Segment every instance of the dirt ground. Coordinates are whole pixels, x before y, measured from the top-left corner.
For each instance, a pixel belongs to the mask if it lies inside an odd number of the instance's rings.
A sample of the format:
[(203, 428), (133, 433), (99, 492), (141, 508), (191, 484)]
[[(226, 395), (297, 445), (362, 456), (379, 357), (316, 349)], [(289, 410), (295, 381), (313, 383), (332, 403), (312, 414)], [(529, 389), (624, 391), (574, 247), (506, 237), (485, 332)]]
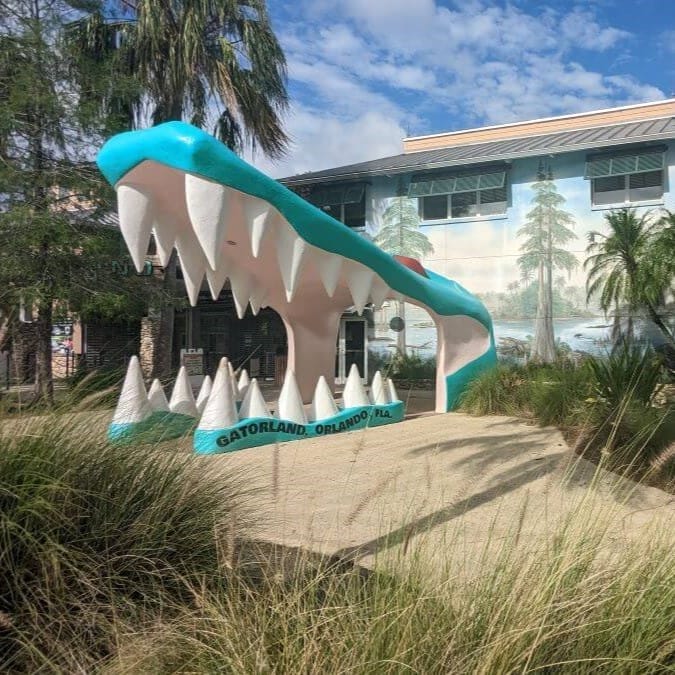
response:
[[(508, 417), (474, 417), (457, 413), (437, 415), (428, 412), (426, 393), (411, 395), (407, 406), (411, 416), (399, 424), (210, 456), (196, 456), (194, 460), (204, 466), (205, 474), (243, 472), (255, 496), (256, 537), (288, 546), (299, 546), (324, 554), (337, 554), (370, 566), (376, 557), (385, 562), (412, 558), (414, 553), (424, 553), (424, 560), (447, 559), (449, 550), (468, 563), (516, 536), (521, 543), (536, 542), (552, 534), (570, 513), (582, 514), (576, 525), (602, 518), (609, 523), (609, 540), (619, 546), (628, 538), (669, 536), (675, 541), (675, 496), (617, 478), (572, 454), (557, 429), (536, 427)], [(73, 414), (73, 432), (104, 435), (111, 411)], [(191, 452), (191, 438), (164, 444), (169, 448)]]
[(675, 498), (663, 492), (620, 480), (572, 454), (557, 429), (535, 427), (507, 417), (476, 417), (453, 413), (442, 415), (424, 415), (390, 426), (200, 458), (213, 469), (225, 472), (241, 468), (249, 472), (260, 491), (259, 537), (282, 544), (306, 547), (321, 553), (342, 555), (369, 565), (377, 555), (383, 559), (422, 550), (433, 557), (459, 545), (465, 556), (481, 555), (488, 541), (493, 548), (518, 530), (520, 540), (527, 541), (552, 532), (570, 512), (583, 513), (582, 522), (595, 517), (611, 520), (610, 540), (620, 543), (625, 537), (639, 534), (652, 527), (660, 534), (675, 532)]

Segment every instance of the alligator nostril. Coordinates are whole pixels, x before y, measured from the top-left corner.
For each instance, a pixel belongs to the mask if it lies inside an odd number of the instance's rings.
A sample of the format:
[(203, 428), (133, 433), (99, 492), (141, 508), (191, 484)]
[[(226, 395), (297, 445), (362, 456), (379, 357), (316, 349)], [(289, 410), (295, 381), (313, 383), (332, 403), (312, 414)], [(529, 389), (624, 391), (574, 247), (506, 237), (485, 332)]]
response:
[(231, 240), (227, 240), (226, 244), (234, 246), (237, 245), (237, 242)]

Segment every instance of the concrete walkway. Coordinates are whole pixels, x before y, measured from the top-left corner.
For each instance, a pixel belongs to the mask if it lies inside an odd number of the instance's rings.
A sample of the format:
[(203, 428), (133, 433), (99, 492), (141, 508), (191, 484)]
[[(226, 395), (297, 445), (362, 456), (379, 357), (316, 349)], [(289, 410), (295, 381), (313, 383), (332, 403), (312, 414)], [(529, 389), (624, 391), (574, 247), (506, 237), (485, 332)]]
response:
[(553, 532), (565, 515), (578, 510), (585, 522), (601, 513), (614, 521), (611, 537), (616, 540), (639, 533), (650, 526), (675, 533), (675, 497), (655, 489), (638, 487), (629, 481), (622, 481), (571, 454), (557, 429), (535, 427), (507, 417), (476, 417), (453, 413), (442, 415), (425, 415), (391, 426), (201, 458), (207, 464), (218, 471), (246, 470), (259, 489), (261, 516), (258, 535), (266, 539), (287, 545), (302, 546), (327, 554), (338, 553), (367, 564), (376, 556), (389, 556), (424, 549), (427, 554), (446, 554), (448, 547), (461, 545), (464, 556), (479, 555), (489, 541), (492, 547), (516, 532), (526, 541)]

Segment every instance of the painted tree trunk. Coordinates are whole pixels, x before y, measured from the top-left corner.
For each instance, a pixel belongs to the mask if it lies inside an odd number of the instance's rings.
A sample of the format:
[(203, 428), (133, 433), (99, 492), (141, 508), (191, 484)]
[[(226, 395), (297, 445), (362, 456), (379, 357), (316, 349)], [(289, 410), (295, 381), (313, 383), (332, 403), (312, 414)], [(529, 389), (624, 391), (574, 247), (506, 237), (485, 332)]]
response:
[(397, 311), (399, 317), (401, 318), (403, 326), (401, 330), (397, 335), (397, 346), (400, 356), (407, 356), (406, 335), (405, 308), (405, 302), (401, 301), (398, 301), (397, 306), (398, 306)]
[(538, 298), (534, 338), (530, 356), (531, 361), (550, 363), (555, 360), (555, 347), (552, 314), (552, 307), (550, 303), (550, 294), (547, 287), (549, 281), (545, 262), (542, 258), (539, 264), (538, 273)]

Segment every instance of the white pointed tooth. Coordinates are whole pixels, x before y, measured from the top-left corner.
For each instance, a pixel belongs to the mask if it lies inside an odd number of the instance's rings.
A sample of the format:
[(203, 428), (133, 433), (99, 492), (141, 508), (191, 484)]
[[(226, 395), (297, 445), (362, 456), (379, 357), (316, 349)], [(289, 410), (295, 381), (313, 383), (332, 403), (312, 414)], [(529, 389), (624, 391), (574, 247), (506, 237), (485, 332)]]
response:
[(178, 228), (174, 219), (162, 215), (154, 222), (153, 233), (155, 240), (157, 253), (162, 267), (166, 267), (169, 263), (170, 258), (174, 247)]
[(117, 189), (118, 209), (120, 229), (135, 267), (138, 273), (142, 273), (154, 220), (153, 206), (148, 194), (138, 188), (128, 185), (120, 185)]
[(338, 409), (329, 386), (324, 376), (320, 376), (315, 389), (310, 411), (310, 419), (313, 421), (318, 421), (333, 417), (338, 413)]
[(238, 383), (238, 391), (242, 396), (245, 395), (247, 387), (249, 386), (251, 380), (250, 379), (247, 370), (243, 369), (240, 375)]
[(316, 249), (314, 252), (316, 266), (325, 289), (328, 296), (332, 298), (334, 294), (340, 278), (340, 274), (342, 266), (342, 257)]
[(192, 306), (196, 306), (199, 293), (207, 266), (204, 255), (198, 242), (192, 233), (187, 231), (179, 233), (176, 242), (181, 269), (189, 300)]
[(387, 387), (380, 371), (378, 370), (373, 377), (371, 385), (371, 398), (374, 405), (385, 405), (390, 403), (388, 388)]
[(227, 365), (228, 367), (230, 387), (231, 387), (233, 399), (236, 401), (240, 401), (243, 399), (239, 393), (235, 372), (231, 362), (228, 361)]
[(373, 279), (370, 294), (370, 298), (375, 308), (380, 308), (390, 293), (390, 289), (382, 279), (376, 275)]
[(251, 250), (254, 258), (259, 257), (263, 239), (266, 233), (274, 227), (274, 223), (277, 218), (277, 213), (272, 206), (263, 200), (253, 197), (245, 197), (243, 208), (245, 221), (249, 232), (251, 243)]
[(283, 284), (286, 292), (286, 296), (289, 303), (292, 301), (294, 293), (296, 289), (307, 247), (306, 242), (300, 237), (295, 232), (289, 225), (285, 224), (279, 230), (279, 234), (277, 242), (277, 257)]
[(152, 409), (149, 402), (138, 357), (133, 355), (129, 362), (119, 399), (112, 420), (112, 424), (128, 424), (141, 422), (152, 414)]
[(218, 257), (225, 238), (229, 220), (233, 217), (234, 203), (239, 196), (229, 188), (218, 183), (190, 174), (185, 174), (185, 196), (187, 208), (194, 231), (209, 264), (212, 268), (216, 267)]
[(153, 381), (148, 394), (148, 398), (151, 408), (155, 411), (163, 412), (164, 411), (169, 411), (169, 405), (164, 392), (161, 382), (157, 379), (153, 380)]
[(246, 394), (242, 402), (240, 410), (240, 416), (242, 419), (260, 417), (265, 418), (272, 417), (259, 387), (257, 379), (253, 378), (247, 387)]
[(252, 281), (248, 273), (240, 268), (233, 267), (230, 271), (229, 276), (231, 289), (236, 311), (239, 318), (243, 320), (249, 300)]
[(252, 288), (251, 295), (249, 300), (252, 312), (255, 317), (258, 314), (265, 301), (267, 291), (265, 287), (261, 285), (259, 285)]
[(222, 259), (215, 270), (214, 270), (207, 266), (206, 271), (206, 276), (211, 295), (214, 301), (217, 301), (219, 297), (227, 276), (227, 268)]
[(356, 364), (352, 364), (349, 374), (344, 387), (342, 399), (344, 408), (360, 407), (371, 405), (362, 382), (358, 368)]
[(210, 376), (206, 375), (203, 381), (198, 394), (196, 401), (196, 407), (200, 415), (202, 413), (210, 395), (212, 388), (213, 384)]
[(375, 273), (370, 269), (358, 263), (351, 263), (345, 273), (347, 284), (351, 293), (355, 308), (358, 314), (361, 314), (367, 303), (371, 290), (371, 286)]
[(207, 401), (198, 426), (199, 429), (207, 431), (224, 429), (235, 425), (238, 421), (235, 398), (233, 397), (232, 382), (227, 359), (223, 358), (220, 363), (213, 382), (211, 393)]
[(287, 370), (283, 385), (279, 396), (278, 405), (278, 418), (302, 424), (307, 424), (307, 418), (302, 400), (293, 370)]
[(198, 411), (195, 402), (190, 381), (185, 366), (181, 366), (176, 379), (169, 403), (169, 408), (171, 412), (192, 417), (198, 417)]
[(388, 377), (387, 382), (387, 386), (390, 402), (396, 402), (401, 400), (399, 397), (392, 379)]

